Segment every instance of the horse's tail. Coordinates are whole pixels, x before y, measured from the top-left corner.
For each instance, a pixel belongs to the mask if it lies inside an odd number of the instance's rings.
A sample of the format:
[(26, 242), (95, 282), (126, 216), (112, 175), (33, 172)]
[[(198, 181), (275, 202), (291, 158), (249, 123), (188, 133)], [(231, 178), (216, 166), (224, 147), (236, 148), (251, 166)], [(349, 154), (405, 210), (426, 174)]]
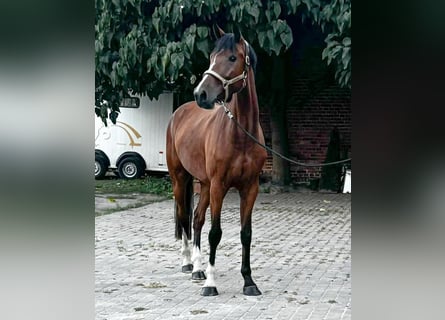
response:
[(184, 230), (189, 241), (192, 233), (193, 209), (194, 205), (193, 200), (193, 177), (191, 177), (185, 184), (184, 202), (185, 206), (184, 211), (185, 211), (186, 219), (184, 219), (182, 223), (179, 217), (179, 213), (177, 201), (175, 199), (175, 206), (174, 210), (175, 214), (175, 236), (178, 240), (182, 239), (182, 234)]

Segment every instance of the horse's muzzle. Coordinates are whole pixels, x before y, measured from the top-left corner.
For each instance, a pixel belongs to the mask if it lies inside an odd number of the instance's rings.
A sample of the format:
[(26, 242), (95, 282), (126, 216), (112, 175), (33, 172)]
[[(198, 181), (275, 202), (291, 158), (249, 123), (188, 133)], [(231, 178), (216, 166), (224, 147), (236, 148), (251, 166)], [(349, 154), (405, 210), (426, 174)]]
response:
[(201, 89), (198, 91), (196, 88), (194, 91), (194, 96), (197, 103), (201, 108), (208, 109), (213, 109), (214, 105), (214, 101), (210, 101), (208, 98), (207, 92), (205, 90)]

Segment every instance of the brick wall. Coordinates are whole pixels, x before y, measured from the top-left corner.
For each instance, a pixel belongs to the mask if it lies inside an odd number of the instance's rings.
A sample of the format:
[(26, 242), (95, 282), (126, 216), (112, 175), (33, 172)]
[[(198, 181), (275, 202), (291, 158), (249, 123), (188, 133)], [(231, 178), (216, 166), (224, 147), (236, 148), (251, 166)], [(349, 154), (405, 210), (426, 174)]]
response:
[[(260, 123), (263, 130), (264, 135), (265, 139), (265, 144), (270, 147), (272, 147), (271, 138), (270, 123), (269, 114), (268, 110), (263, 110), (264, 108), (260, 110)], [(268, 176), (271, 174), (272, 170), (272, 157), (268, 151), (268, 157), (263, 167), (263, 175)]]
[[(351, 132), (352, 128), (351, 117), (351, 99), (350, 90), (340, 88), (334, 84), (326, 86), (319, 90), (310, 89), (310, 80), (296, 77), (292, 82), (287, 111), (288, 127), (289, 149), (289, 157), (301, 162), (322, 163), (325, 159), (331, 131), (335, 127), (339, 129), (342, 151), (351, 156)], [(290, 164), (292, 181), (298, 183), (307, 183), (312, 180), (320, 177), (321, 168), (305, 168)], [(271, 146), (271, 137), (268, 110), (261, 110), (260, 119), (265, 135), (267, 145)], [(270, 154), (263, 169), (265, 175), (270, 174), (272, 167), (272, 158)]]

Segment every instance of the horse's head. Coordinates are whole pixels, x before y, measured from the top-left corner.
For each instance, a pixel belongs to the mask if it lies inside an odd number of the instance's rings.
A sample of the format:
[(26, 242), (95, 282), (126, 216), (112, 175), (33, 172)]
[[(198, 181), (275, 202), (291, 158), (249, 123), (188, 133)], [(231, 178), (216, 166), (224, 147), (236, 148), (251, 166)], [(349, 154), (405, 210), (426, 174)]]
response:
[(219, 28), (220, 37), (216, 43), (215, 48), (210, 55), (210, 65), (207, 71), (205, 71), (202, 80), (194, 90), (195, 100), (200, 107), (207, 109), (213, 109), (215, 101), (220, 100), (228, 102), (231, 100), (233, 94), (239, 92), (245, 87), (248, 74), (248, 68), (256, 63), (256, 57), (254, 51), (239, 33), (235, 34), (227, 34)]

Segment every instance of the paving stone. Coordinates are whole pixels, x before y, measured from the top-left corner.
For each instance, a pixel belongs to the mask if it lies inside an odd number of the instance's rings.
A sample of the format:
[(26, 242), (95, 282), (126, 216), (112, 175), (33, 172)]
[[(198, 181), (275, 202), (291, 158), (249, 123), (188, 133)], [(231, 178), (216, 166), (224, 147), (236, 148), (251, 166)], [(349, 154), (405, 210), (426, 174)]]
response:
[[(263, 294), (257, 297), (247, 297), (242, 294), (240, 227), (239, 220), (239, 198), (237, 193), (229, 192), (225, 199), (221, 215), (223, 234), (216, 256), (216, 282), (220, 296), (202, 298), (200, 291), (203, 282), (192, 282), (190, 274), (181, 273), (182, 258), (180, 254), (181, 241), (174, 241), (173, 200), (155, 203), (142, 207), (96, 217), (96, 289), (96, 319), (118, 320), (129, 319), (305, 319), (351, 319), (351, 269), (350, 249), (351, 239), (350, 194), (291, 193), (273, 194), (259, 194), (253, 212), (253, 233), (251, 255), (252, 276)], [(210, 215), (208, 210), (202, 236), (202, 252), (204, 261), (208, 260), (209, 250), (207, 240), (208, 236)]]

